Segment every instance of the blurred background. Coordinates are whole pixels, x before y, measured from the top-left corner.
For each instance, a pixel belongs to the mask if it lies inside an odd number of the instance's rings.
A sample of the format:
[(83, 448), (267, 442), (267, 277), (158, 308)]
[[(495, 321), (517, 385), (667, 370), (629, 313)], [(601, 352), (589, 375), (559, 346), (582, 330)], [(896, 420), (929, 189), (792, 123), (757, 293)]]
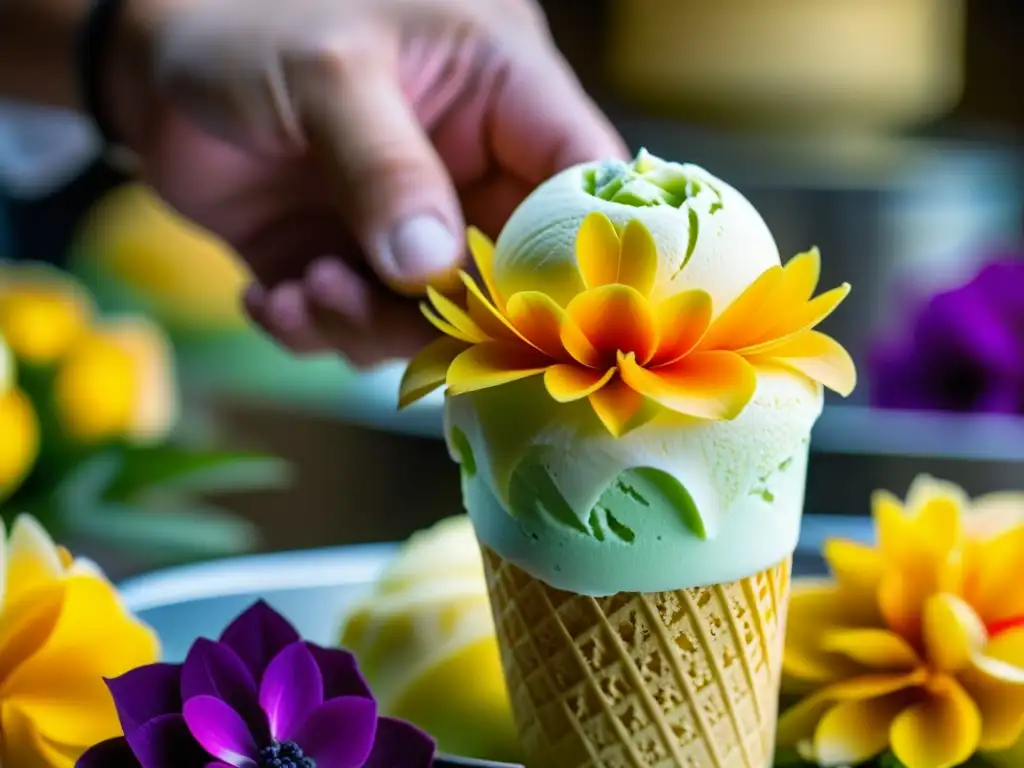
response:
[[(1024, 260), (1024, 90), (1016, 77), (1024, 68), (1024, 6), (1014, 0), (715, 0), (550, 0), (544, 3), (556, 38), (583, 80), (635, 147), (704, 165), (740, 189), (764, 215), (785, 257), (816, 243), (825, 254), (823, 285), (851, 281), (855, 291), (826, 327), (853, 352), (862, 380), (851, 400), (829, 403), (814, 435), (807, 504), (809, 514), (867, 515), (870, 490), (884, 486), (901, 495), (920, 470), (955, 480), (972, 493), (1024, 486)], [(401, 414), (394, 413), (400, 364), (359, 376), (335, 359), (295, 360), (245, 325), (236, 304), (245, 277), (219, 244), (176, 220), (98, 154), (95, 136), (74, 117), (3, 104), (0, 108), (0, 258), (0, 329), (20, 371), (19, 388), (0, 397), (0, 500), (5, 511), (29, 508), (120, 576), (168, 563), (253, 550), (278, 550), (396, 539), (460, 509), (458, 474), (440, 440), (440, 399), (429, 399)], [(23, 266), (28, 261), (55, 265), (59, 271)], [(8, 365), (0, 351), (0, 392)], [(82, 371), (108, 370), (99, 381)]]

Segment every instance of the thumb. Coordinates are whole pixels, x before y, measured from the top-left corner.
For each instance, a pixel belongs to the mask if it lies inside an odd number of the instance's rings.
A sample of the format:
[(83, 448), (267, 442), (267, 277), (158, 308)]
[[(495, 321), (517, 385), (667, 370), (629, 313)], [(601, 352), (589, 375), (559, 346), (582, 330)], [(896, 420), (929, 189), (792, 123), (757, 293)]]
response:
[(463, 259), (463, 218), (455, 189), (446, 169), (398, 86), (397, 77), (388, 72), (339, 67), (323, 83), (301, 111), (311, 146), (330, 170), (343, 217), (364, 251), (370, 267), (385, 284), (402, 293), (422, 293), (427, 284), (447, 283)]

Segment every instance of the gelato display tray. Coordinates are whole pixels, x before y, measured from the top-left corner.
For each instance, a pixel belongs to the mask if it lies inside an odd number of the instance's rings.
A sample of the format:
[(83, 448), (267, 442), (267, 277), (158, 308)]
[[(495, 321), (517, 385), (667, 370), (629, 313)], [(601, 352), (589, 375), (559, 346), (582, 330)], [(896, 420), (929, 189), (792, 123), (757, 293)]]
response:
[[(398, 544), (365, 544), (312, 550), (253, 555), (167, 569), (126, 580), (119, 587), (128, 606), (158, 631), (167, 661), (181, 662), (190, 646), (197, 637), (217, 637), (228, 623), (254, 601), (262, 598), (293, 623), (303, 636), (316, 644), (336, 645), (340, 627), (347, 611), (372, 588), (374, 582), (398, 551)], [(794, 559), (795, 574), (822, 573), (823, 565), (819, 553), (824, 539), (836, 536), (864, 541), (872, 538), (870, 519), (815, 514), (804, 519), (800, 545)], [(459, 758), (444, 758), (435, 768), (499, 768), (498, 764)]]

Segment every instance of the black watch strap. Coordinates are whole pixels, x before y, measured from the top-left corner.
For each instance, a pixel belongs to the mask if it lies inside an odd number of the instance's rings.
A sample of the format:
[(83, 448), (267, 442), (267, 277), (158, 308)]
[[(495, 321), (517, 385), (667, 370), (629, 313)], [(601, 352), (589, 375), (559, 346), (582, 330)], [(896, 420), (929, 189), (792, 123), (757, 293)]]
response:
[(107, 146), (116, 145), (119, 139), (111, 125), (102, 87), (104, 75), (117, 26), (118, 16), (125, 0), (90, 0), (90, 7), (78, 31), (76, 58), (80, 93), (83, 108), (92, 121)]

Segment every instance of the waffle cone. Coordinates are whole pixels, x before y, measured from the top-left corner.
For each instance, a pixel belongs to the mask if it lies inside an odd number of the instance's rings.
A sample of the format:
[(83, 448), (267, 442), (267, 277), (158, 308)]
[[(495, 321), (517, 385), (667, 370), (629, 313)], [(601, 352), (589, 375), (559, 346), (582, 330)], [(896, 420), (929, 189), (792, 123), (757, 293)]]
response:
[(528, 768), (768, 768), (772, 764), (791, 560), (732, 583), (658, 593), (622, 593), (597, 599), (557, 590), (534, 578), (485, 547), (483, 553), (491, 601), (511, 703)]

